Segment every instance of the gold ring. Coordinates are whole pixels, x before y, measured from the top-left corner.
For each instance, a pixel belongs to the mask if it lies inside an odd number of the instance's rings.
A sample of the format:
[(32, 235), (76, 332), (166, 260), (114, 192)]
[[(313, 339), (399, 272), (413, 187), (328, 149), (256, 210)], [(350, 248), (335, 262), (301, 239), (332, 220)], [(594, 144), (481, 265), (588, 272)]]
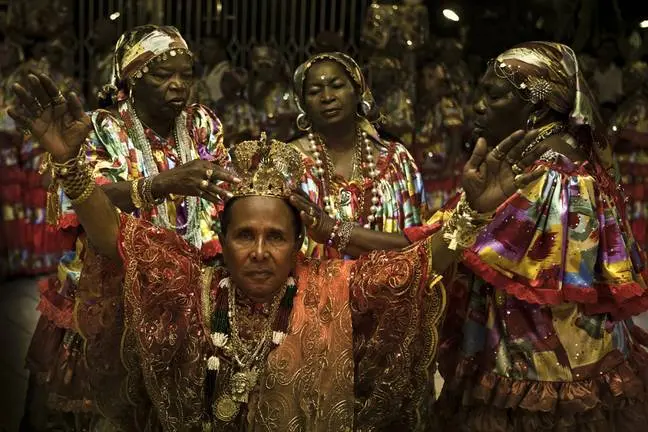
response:
[(200, 185), (202, 188), (206, 188), (209, 184), (209, 181), (207, 180), (202, 180), (200, 184)]
[(52, 100), (52, 102), (56, 105), (64, 104), (66, 101), (66, 100), (62, 93), (60, 91)]
[(310, 207), (308, 211), (308, 214), (309, 216), (314, 218), (315, 216), (315, 211), (313, 207)]
[(511, 169), (515, 175), (519, 175), (523, 173), (524, 171), (523, 169), (518, 166), (519, 165), (515, 164), (516, 163), (512, 164)]
[(214, 170), (210, 168), (206, 170), (206, 175), (207, 179), (211, 179), (214, 172)]
[(504, 159), (505, 155), (497, 145), (492, 151), (493, 157), (497, 159), (497, 160), (501, 160)]

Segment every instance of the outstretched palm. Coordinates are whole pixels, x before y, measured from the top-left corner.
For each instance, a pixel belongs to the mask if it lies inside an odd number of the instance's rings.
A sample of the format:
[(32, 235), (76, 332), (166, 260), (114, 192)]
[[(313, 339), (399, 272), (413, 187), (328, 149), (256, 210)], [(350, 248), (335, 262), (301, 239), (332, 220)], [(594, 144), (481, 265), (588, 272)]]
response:
[(498, 144), (493, 150), (489, 151), (485, 140), (480, 138), (470, 159), (464, 169), (462, 183), (468, 202), (474, 210), (485, 213), (493, 211), (519, 189), (525, 186), (542, 175), (542, 172), (535, 172), (518, 175), (514, 173), (514, 164), (522, 171), (532, 165), (546, 150), (543, 146), (537, 146), (526, 153), (524, 152), (537, 137), (538, 133), (534, 131), (525, 134), (523, 131), (517, 131)]
[(14, 84), (13, 88), (18, 98), (18, 104), (9, 108), (9, 114), (21, 127), (29, 130), (42, 147), (50, 153), (55, 160), (64, 161), (72, 158), (76, 155), (89, 132), (91, 127), (91, 120), (85, 113), (77, 96), (71, 93), (64, 97), (51, 79), (45, 75), (28, 75), (26, 85)]

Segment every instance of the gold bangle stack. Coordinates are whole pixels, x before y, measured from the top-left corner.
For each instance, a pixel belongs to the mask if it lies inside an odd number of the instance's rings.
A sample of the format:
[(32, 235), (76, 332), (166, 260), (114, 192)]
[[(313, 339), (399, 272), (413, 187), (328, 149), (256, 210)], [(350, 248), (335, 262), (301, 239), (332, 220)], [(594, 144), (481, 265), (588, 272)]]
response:
[(66, 195), (71, 201), (72, 205), (79, 205), (90, 197), (95, 188), (95, 182), (93, 176), (91, 167), (86, 163), (83, 148), (80, 148), (77, 156), (63, 163), (59, 163), (53, 162), (49, 156), (49, 164), (51, 167), (52, 179), (61, 185)]
[(140, 209), (144, 206), (141, 194), (140, 193), (140, 185), (143, 179), (141, 179), (131, 181), (131, 191), (130, 196), (133, 204), (136, 209)]
[(152, 186), (155, 176), (149, 176), (144, 180), (142, 188), (142, 198), (145, 204), (150, 208), (159, 203), (154, 197), (152, 191)]

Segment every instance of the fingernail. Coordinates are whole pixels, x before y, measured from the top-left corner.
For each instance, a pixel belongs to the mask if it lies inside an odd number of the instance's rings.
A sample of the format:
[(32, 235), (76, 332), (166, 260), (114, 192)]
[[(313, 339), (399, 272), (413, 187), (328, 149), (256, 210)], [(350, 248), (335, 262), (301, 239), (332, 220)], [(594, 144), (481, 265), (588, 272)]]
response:
[(235, 177), (233, 178), (233, 182), (238, 183), (239, 183), (243, 180), (239, 179), (241, 178)]

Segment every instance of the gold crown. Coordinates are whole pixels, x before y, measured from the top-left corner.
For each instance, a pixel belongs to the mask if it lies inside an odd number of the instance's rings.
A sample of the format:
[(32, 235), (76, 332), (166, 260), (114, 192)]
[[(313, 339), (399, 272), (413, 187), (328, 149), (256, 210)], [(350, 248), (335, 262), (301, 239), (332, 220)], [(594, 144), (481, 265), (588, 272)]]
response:
[(259, 140), (245, 141), (235, 145), (231, 152), (233, 165), (242, 183), (233, 185), (232, 193), (234, 197), (255, 196), (264, 196), (284, 198), (288, 198), (294, 189), (300, 182), (304, 172), (304, 167), (300, 153), (290, 145), (277, 140), (268, 140), (264, 131)]

